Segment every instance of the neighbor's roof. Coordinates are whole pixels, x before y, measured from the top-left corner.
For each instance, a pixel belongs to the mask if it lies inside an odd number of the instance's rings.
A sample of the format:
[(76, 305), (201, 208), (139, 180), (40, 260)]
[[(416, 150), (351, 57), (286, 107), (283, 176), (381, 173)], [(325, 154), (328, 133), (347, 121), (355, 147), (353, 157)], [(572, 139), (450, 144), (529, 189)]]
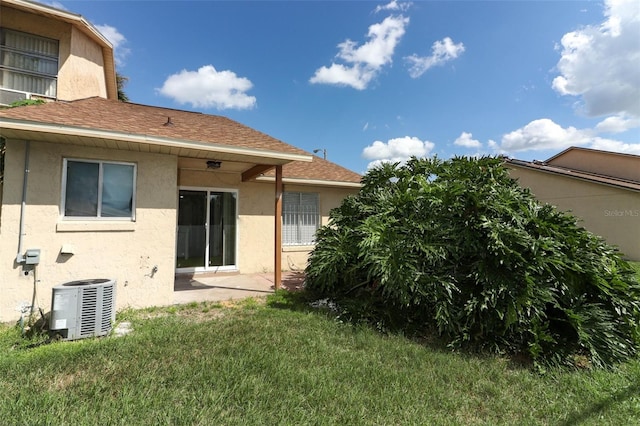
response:
[[(306, 181), (310, 183), (344, 182), (351, 184), (359, 184), (361, 176), (334, 163), (318, 158), (303, 150), (225, 117), (185, 111), (123, 102), (96, 97), (73, 101), (60, 101), (43, 104), (0, 110), (0, 135), (17, 138), (21, 133), (40, 140), (57, 142), (68, 139), (70, 135), (90, 141), (92, 146), (122, 149), (142, 150), (139, 146), (148, 145), (144, 151), (162, 152), (193, 157), (235, 161), (233, 155), (241, 155), (245, 158), (253, 157), (256, 163), (264, 162), (266, 157), (273, 157), (274, 161), (266, 164), (283, 164), (283, 176), (288, 179)], [(211, 155), (202, 154), (199, 150), (211, 151)], [(268, 179), (273, 172), (267, 172), (264, 176)], [(158, 146), (164, 147), (164, 151), (158, 150)]]
[(635, 154), (625, 153), (610, 151), (600, 150), (591, 148), (572, 146), (554, 155), (545, 161), (545, 163), (553, 163), (557, 159), (573, 152), (578, 152), (578, 151), (596, 154), (601, 154), (606, 155), (623, 157), (628, 158), (632, 158), (640, 160), (640, 156)]
[(636, 191), (640, 191), (640, 182), (633, 180), (622, 179), (610, 176), (555, 166), (539, 161), (526, 161), (506, 158), (505, 161), (507, 165), (530, 169), (541, 172), (559, 175), (571, 178), (612, 186), (628, 189)]

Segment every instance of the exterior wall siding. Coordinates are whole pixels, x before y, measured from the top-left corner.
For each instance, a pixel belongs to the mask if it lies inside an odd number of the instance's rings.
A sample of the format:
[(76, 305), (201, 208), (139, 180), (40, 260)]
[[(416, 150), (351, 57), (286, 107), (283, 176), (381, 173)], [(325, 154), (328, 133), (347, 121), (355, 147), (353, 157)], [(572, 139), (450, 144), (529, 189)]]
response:
[[(183, 170), (179, 174), (179, 184), (183, 187), (194, 187), (238, 190), (238, 258), (237, 265), (240, 273), (260, 273), (273, 272), (274, 266), (274, 233), (275, 227), (273, 215), (275, 208), (275, 184), (266, 182), (242, 182), (240, 173), (226, 173), (213, 171)], [(319, 192), (322, 224), (328, 224), (330, 209), (339, 206), (343, 198), (352, 193), (356, 193), (358, 189), (348, 189), (285, 184), (285, 191), (308, 192)], [(308, 255), (312, 247), (308, 246), (283, 248), (281, 269), (286, 271), (291, 270), (300, 270), (306, 267)]]
[(580, 219), (584, 227), (592, 232), (605, 238), (610, 244), (618, 246), (628, 259), (635, 260), (640, 260), (640, 193), (633, 191), (542, 172), (531, 170), (510, 165), (511, 176), (517, 179), (522, 187), (529, 188), (540, 201), (554, 205), (564, 211), (569, 211)]
[[(95, 278), (117, 279), (116, 306), (118, 310), (128, 307), (141, 307), (171, 303), (174, 282), (175, 235), (177, 198), (177, 157), (164, 155), (90, 148), (58, 144), (31, 142), (30, 158), (24, 226), (23, 249), (41, 248), (41, 262), (37, 267), (37, 304), (47, 313), (50, 308), (52, 287), (73, 280)], [(63, 158), (75, 158), (133, 162), (137, 165), (136, 222), (74, 221), (63, 221), (60, 216)], [(25, 276), (22, 266), (14, 262), (17, 254), (23, 177), (25, 145), (24, 141), (8, 140), (7, 145), (6, 172), (0, 228), (0, 312), (0, 321), (12, 321), (19, 317), (18, 306), (25, 304), (30, 305), (34, 283), (33, 271)], [(75, 254), (69, 255), (60, 253), (63, 246), (71, 246)], [(158, 266), (157, 272), (152, 274), (153, 266)]]
[(71, 27), (71, 39), (69, 56), (61, 64), (59, 72), (58, 85), (58, 99), (63, 100), (73, 100), (96, 96), (107, 98), (107, 92), (102, 49), (96, 43), (75, 27)]
[(102, 48), (77, 29), (68, 23), (33, 14), (26, 13), (12, 8), (1, 6), (0, 11), (0, 26), (57, 40), (59, 41), (59, 65), (57, 88), (57, 99), (64, 100), (70, 100), (81, 99), (94, 96), (107, 97), (107, 93)]
[[(28, 249), (41, 249), (41, 262), (37, 267), (36, 302), (46, 313), (50, 310), (52, 287), (70, 281), (95, 278), (108, 278), (117, 280), (116, 309), (172, 304), (174, 291), (178, 187), (238, 190), (237, 264), (239, 271), (246, 274), (274, 272), (274, 213), (275, 185), (268, 182), (242, 182), (240, 173), (222, 173), (214, 171), (179, 169), (176, 156), (31, 141), (22, 255)], [(136, 188), (136, 221), (62, 220), (60, 212), (64, 158), (132, 162), (137, 165)], [(24, 171), (25, 141), (7, 140), (4, 192), (0, 220), (0, 295), (0, 322), (17, 320), (20, 316), (19, 307), (30, 304), (34, 286), (33, 270), (26, 275), (23, 266), (16, 263)], [(349, 189), (285, 184), (285, 191), (319, 192), (322, 224), (327, 224), (330, 210), (340, 204), (343, 198), (358, 189)], [(282, 257), (282, 270), (303, 270), (311, 247), (285, 247)], [(62, 254), (62, 247), (72, 247), (73, 254)]]
[(638, 157), (610, 152), (606, 152), (580, 149), (572, 149), (553, 159), (548, 163), (554, 166), (583, 171), (631, 180), (640, 181), (640, 167), (638, 167)]

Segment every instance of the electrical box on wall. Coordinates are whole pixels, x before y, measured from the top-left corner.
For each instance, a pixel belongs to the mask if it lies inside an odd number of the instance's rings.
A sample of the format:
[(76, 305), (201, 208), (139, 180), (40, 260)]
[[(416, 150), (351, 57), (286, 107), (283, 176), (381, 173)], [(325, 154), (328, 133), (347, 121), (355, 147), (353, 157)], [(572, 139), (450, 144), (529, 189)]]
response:
[(28, 249), (26, 252), (24, 259), (24, 263), (27, 265), (38, 265), (40, 262), (40, 253), (41, 253), (40, 249)]

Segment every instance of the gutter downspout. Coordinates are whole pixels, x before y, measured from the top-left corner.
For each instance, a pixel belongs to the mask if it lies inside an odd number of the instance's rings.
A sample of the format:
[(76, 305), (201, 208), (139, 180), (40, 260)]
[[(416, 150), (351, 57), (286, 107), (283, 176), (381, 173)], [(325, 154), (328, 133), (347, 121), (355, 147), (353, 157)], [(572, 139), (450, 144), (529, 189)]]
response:
[(30, 141), (25, 141), (25, 154), (24, 167), (25, 167), (23, 180), (22, 199), (20, 215), (18, 243), (18, 250), (16, 258), (16, 263), (24, 263), (25, 259), (23, 255), (23, 245), (24, 225), (24, 221), (26, 206), (27, 188), (29, 169)]

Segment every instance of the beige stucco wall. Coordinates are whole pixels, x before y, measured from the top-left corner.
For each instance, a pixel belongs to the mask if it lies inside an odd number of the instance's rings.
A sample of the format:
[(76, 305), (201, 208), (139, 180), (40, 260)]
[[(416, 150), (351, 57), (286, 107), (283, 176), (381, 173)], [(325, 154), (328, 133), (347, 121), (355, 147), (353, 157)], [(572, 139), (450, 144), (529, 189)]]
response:
[[(31, 142), (23, 250), (37, 248), (42, 250), (41, 262), (37, 268), (37, 303), (46, 312), (50, 310), (52, 287), (72, 280), (94, 278), (109, 278), (117, 280), (116, 309), (168, 304), (172, 301), (174, 278), (175, 237), (177, 195), (177, 157), (164, 155), (90, 148), (48, 143)], [(133, 162), (137, 165), (136, 222), (64, 221), (60, 218), (60, 206), (63, 158), (96, 159)], [(24, 164), (25, 142), (8, 140), (7, 145), (6, 172), (0, 229), (0, 321), (12, 321), (19, 318), (18, 305), (31, 303), (34, 278), (32, 272), (25, 276), (21, 265), (14, 263), (17, 253)], [(60, 254), (63, 245), (70, 245), (75, 250), (73, 255)], [(158, 268), (157, 274), (150, 273), (156, 264)]]
[(632, 155), (582, 149), (572, 149), (555, 158), (548, 163), (554, 166), (583, 171), (631, 180), (640, 181), (640, 157)]
[[(238, 193), (237, 266), (240, 273), (274, 272), (274, 218), (275, 184), (267, 182), (242, 182), (240, 173), (223, 173), (216, 171), (178, 169), (178, 160), (175, 156), (84, 147), (53, 143), (31, 142), (23, 248), (22, 252), (34, 248), (42, 249), (41, 262), (37, 268), (37, 304), (46, 312), (50, 310), (52, 287), (73, 280), (95, 278), (117, 279), (116, 309), (172, 304), (173, 300), (175, 265), (178, 186), (203, 189), (234, 190)], [(90, 159), (133, 162), (137, 165), (136, 221), (85, 221), (63, 220), (60, 215), (63, 158)], [(25, 157), (25, 141), (8, 140), (2, 209), (0, 217), (0, 322), (13, 321), (19, 317), (18, 306), (30, 304), (34, 285), (33, 270), (26, 275), (23, 266), (16, 263)], [(285, 185), (285, 191), (319, 192), (322, 223), (327, 224), (330, 210), (339, 205), (344, 197), (358, 190), (352, 189)], [(285, 247), (282, 254), (282, 270), (304, 269), (310, 247)], [(60, 254), (63, 246), (72, 247), (74, 255)], [(154, 266), (159, 267), (156, 274), (151, 273)]]
[(590, 231), (603, 237), (611, 244), (618, 246), (625, 256), (632, 260), (640, 260), (640, 193), (633, 191), (543, 172), (513, 166), (509, 166), (512, 177), (517, 178), (520, 184), (524, 187), (530, 188), (532, 192), (540, 201), (554, 205), (565, 211), (569, 210), (582, 220), (581, 224)]
[(57, 98), (61, 100), (70, 100), (81, 99), (94, 96), (107, 97), (103, 54), (101, 46), (89, 38), (75, 27), (68, 23), (33, 14), (26, 13), (3, 5), (0, 9), (0, 26), (45, 37), (59, 40), (59, 69), (57, 87)]
[[(181, 187), (193, 187), (205, 189), (238, 189), (238, 258), (237, 262), (238, 270), (242, 273), (251, 273), (274, 272), (274, 238), (275, 184), (266, 182), (242, 182), (240, 173), (224, 173), (216, 171), (180, 170), (179, 175), (179, 183)], [(343, 198), (350, 194), (357, 192), (357, 189), (334, 188), (313, 186), (291, 185), (285, 184), (285, 191), (315, 192), (319, 193), (321, 214), (323, 225), (328, 222), (329, 211), (333, 208), (339, 206)], [(283, 247), (281, 270), (300, 270), (305, 268), (309, 252), (312, 247)]]

